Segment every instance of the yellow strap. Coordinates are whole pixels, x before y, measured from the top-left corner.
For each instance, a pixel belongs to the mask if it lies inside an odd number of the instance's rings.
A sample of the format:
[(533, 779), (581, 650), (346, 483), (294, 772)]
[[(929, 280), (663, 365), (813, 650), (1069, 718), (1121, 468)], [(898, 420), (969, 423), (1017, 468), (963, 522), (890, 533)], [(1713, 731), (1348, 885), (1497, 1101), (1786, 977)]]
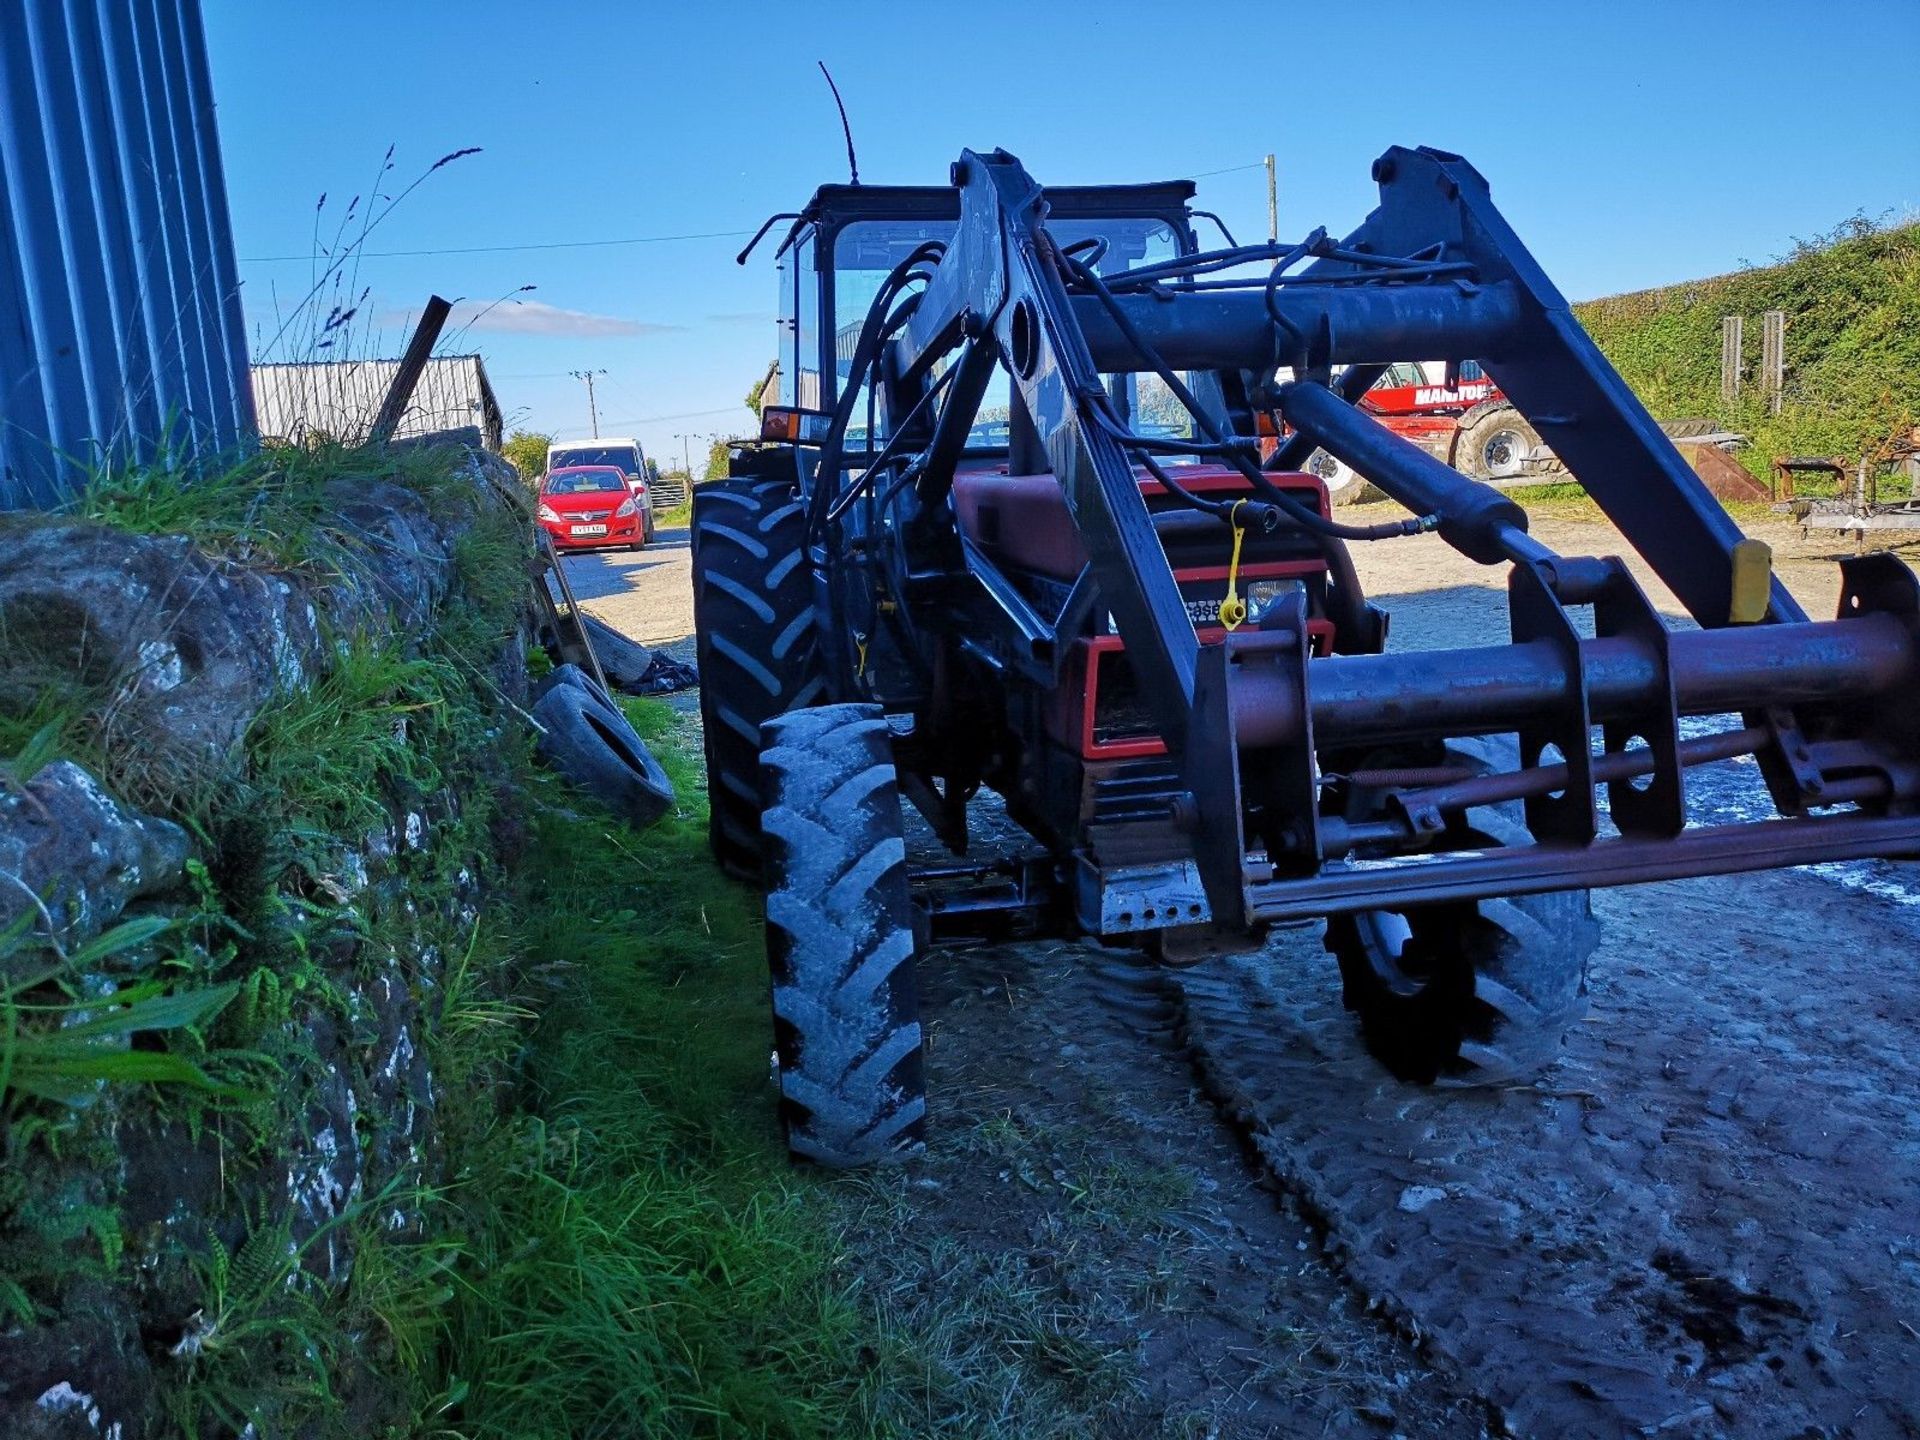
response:
[(867, 667), (868, 639), (856, 632), (854, 636), (857, 650), (857, 656), (856, 677), (864, 678)]
[(1248, 608), (1245, 602), (1237, 593), (1237, 574), (1245, 528), (1238, 521), (1238, 513), (1245, 500), (1237, 500), (1230, 514), (1230, 522), (1233, 527), (1233, 538), (1226, 595), (1219, 608), (1219, 619), (1228, 631), (1236, 630), (1247, 618)]

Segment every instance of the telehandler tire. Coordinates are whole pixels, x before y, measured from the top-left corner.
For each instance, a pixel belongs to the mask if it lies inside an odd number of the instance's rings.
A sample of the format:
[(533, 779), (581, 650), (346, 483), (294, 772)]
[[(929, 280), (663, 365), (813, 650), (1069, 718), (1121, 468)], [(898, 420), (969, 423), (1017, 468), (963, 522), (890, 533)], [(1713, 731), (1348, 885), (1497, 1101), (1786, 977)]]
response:
[(899, 1161), (923, 1148), (926, 1105), (915, 970), (915, 933), (896, 774), (887, 722), (878, 705), (842, 704), (789, 712), (764, 726), (766, 930), (782, 1125), (792, 1157), (836, 1169)]
[(721, 867), (734, 877), (756, 883), (760, 880), (760, 727), (767, 719), (817, 701), (824, 687), (814, 630), (812, 582), (804, 551), (806, 513), (791, 482), (731, 479), (700, 485), (694, 489), (691, 528), (692, 571), (703, 738), (709, 787), (711, 849)]
[(1323, 449), (1316, 449), (1307, 460), (1304, 469), (1320, 478), (1327, 486), (1330, 503), (1337, 506), (1372, 502), (1385, 499), (1384, 493), (1350, 467)]
[[(1398, 1078), (1419, 1083), (1470, 1086), (1528, 1081), (1558, 1057), (1567, 1033), (1586, 1013), (1587, 964), (1599, 936), (1587, 891), (1574, 891), (1420, 907), (1407, 912), (1373, 911), (1330, 918), (1324, 943), (1340, 964), (1346, 1008), (1357, 1012), (1368, 1049)], [(1531, 845), (1520, 801), (1470, 809), (1466, 827), (1486, 847)], [(1489, 742), (1453, 742), (1447, 746), (1447, 763), (1482, 771), (1513, 768), (1497, 764)]]
[(1470, 477), (1484, 481), (1517, 481), (1527, 474), (1530, 454), (1542, 443), (1539, 434), (1517, 409), (1508, 404), (1500, 404), (1478, 412), (1469, 411), (1456, 435), (1452, 452), (1454, 467)]

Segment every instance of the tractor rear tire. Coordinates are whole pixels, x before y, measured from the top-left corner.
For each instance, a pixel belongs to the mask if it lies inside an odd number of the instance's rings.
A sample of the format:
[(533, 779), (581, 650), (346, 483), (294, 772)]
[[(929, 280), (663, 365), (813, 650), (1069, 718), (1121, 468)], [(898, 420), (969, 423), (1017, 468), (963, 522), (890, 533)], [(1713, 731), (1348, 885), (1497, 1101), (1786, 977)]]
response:
[(1511, 404), (1502, 404), (1475, 414), (1470, 412), (1456, 435), (1452, 452), (1454, 467), (1472, 478), (1484, 481), (1518, 481), (1529, 473), (1529, 456), (1541, 443), (1539, 433)]
[(817, 702), (825, 688), (814, 629), (812, 577), (805, 555), (805, 510), (791, 481), (731, 479), (697, 486), (693, 497), (691, 535), (695, 627), (710, 812), (710, 847), (721, 868), (736, 878), (758, 883), (761, 869), (760, 728), (771, 717)]
[[(1587, 964), (1599, 936), (1587, 891), (1574, 891), (1421, 907), (1405, 912), (1373, 911), (1331, 918), (1324, 943), (1340, 963), (1346, 1007), (1357, 1013), (1368, 1049), (1398, 1078), (1428, 1085), (1471, 1086), (1529, 1081), (1558, 1057), (1568, 1032), (1586, 1014)], [(1520, 801), (1470, 809), (1467, 827), (1485, 847), (1531, 845)], [(1448, 745), (1447, 763), (1484, 771), (1500, 768), (1486, 743), (1455, 742)]]
[(789, 712), (764, 727), (766, 927), (782, 1125), (791, 1157), (834, 1169), (897, 1161), (923, 1149), (926, 1099), (915, 973), (915, 924), (906, 866), (903, 825), (889, 727), (878, 705), (842, 704)]

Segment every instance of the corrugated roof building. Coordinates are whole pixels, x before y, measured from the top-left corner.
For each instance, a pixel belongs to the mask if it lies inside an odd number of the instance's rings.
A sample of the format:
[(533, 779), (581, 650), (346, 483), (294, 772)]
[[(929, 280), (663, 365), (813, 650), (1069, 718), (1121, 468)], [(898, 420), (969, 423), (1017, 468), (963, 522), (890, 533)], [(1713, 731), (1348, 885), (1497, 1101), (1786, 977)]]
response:
[[(323, 438), (350, 444), (365, 441), (398, 369), (398, 359), (254, 365), (250, 373), (260, 435), (266, 439), (302, 443)], [(486, 446), (497, 451), (503, 438), (503, 415), (479, 354), (437, 357), (429, 360), (394, 438), (414, 437), (471, 426), (477, 427)]]

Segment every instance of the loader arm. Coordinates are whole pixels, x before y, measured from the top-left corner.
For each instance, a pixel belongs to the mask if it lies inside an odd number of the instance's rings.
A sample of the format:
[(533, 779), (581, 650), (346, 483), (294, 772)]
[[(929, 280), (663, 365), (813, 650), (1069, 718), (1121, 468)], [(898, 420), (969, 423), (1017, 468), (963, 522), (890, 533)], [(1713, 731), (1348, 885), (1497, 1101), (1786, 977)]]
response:
[[(1346, 248), (1402, 256), (1437, 243), (1473, 266), (1477, 285), (1504, 290), (1514, 312), (1486, 333), (1487, 349), (1476, 358), (1633, 546), (1703, 627), (1724, 625), (1732, 586), (1732, 552), (1742, 533), (1571, 313), (1571, 307), (1493, 204), (1487, 183), (1467, 160), (1441, 151), (1395, 147), (1375, 162), (1374, 172), (1382, 203), (1344, 243)], [(1805, 613), (1777, 579), (1772, 584), (1771, 620), (1805, 620)], [(1307, 274), (1351, 273), (1339, 261), (1324, 261)]]
[[(1053, 475), (1186, 794), (1177, 799), (1214, 917), (1227, 925), (1396, 903), (1590, 886), (1850, 856), (1920, 854), (1920, 732), (1899, 697), (1916, 682), (1920, 584), (1891, 556), (1846, 564), (1841, 618), (1812, 624), (1572, 317), (1566, 303), (1493, 206), (1485, 183), (1465, 161), (1437, 151), (1392, 149), (1375, 166), (1382, 203), (1349, 237), (1186, 256), (1103, 281), (1048, 233), (1046, 194), (1006, 152), (964, 153), (954, 169), (960, 223), (886, 355), (895, 416), (928, 399), (941, 361), (961, 367), (926, 449), (909, 467), (918, 527), (939, 527), (986, 366), (1004, 365)], [(1282, 599), (1258, 630), (1201, 645), (1141, 492), (1140, 466), (1172, 447), (1235, 467), (1262, 522), (1310, 529), (1336, 558), (1349, 531), (1288, 504), (1258, 468), (1253, 435), (1207, 432), (1184, 446), (1126, 430), (1103, 405), (1102, 375), (1154, 371), (1181, 395), (1176, 371), (1203, 371), (1351, 466), (1412, 512), (1399, 531), (1432, 529), (1477, 563), (1510, 565), (1511, 643), (1438, 653), (1310, 655), (1304, 596)], [(1557, 556), (1532, 538), (1521, 507), (1394, 435), (1354, 403), (1380, 365), (1409, 358), (1480, 361), (1704, 630), (1673, 634), (1620, 560)], [(1519, 736), (1520, 769), (1448, 787), (1412, 782), (1393, 788), (1388, 818), (1357, 824), (1323, 810), (1324, 754), (1504, 733)], [(1782, 818), (1711, 831), (1687, 825), (1686, 770), (1733, 754), (1757, 755)], [(1488, 858), (1449, 854), (1441, 841), (1469, 805), (1523, 799), (1535, 850)], [(1736, 741), (1684, 738), (1682, 717), (1741, 712)], [(1592, 607), (1591, 634), (1570, 612)]]
[[(1197, 640), (1141, 495), (1132, 462), (1112, 436), (1087, 421), (1085, 399), (1101, 393), (1101, 371), (1090, 351), (1045, 230), (1044, 192), (1011, 156), (966, 153), (953, 169), (961, 197), (961, 223), (904, 333), (894, 344), (892, 366), (901, 377), (922, 376), (931, 358), (949, 351), (963, 334), (989, 334), (1010, 372), (1086, 547), (1094, 580), (1127, 641), (1136, 671), (1144, 677), (1163, 736), (1176, 751), (1182, 749), (1193, 703)], [(952, 461), (928, 468), (917, 487), (923, 509), (941, 507), (954, 479)]]

